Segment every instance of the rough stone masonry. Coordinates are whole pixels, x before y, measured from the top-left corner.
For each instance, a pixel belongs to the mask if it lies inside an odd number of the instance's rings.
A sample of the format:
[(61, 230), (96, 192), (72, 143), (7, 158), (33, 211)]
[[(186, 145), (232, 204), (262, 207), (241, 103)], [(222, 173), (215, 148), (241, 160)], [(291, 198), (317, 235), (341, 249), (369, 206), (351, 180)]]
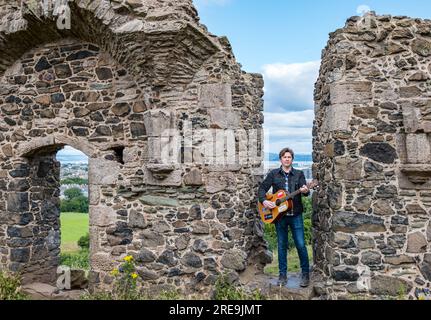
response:
[(321, 189), (314, 197), (314, 255), (316, 271), (320, 273), (322, 281), (315, 286), (319, 295), (331, 298), (348, 298), (358, 294), (387, 297), (407, 294), (412, 298), (416, 289), (429, 287), (431, 283), (431, 162), (430, 132), (431, 133), (431, 21), (403, 17), (377, 16), (372, 13), (362, 17), (353, 17), (348, 20), (345, 27), (331, 34), (328, 45), (324, 51), (320, 74), (315, 90), (316, 114), (313, 137), (314, 157), (314, 174), (321, 184)]
[[(220, 273), (227, 272), (233, 281), (241, 275), (261, 273), (265, 264), (271, 261), (256, 212), (256, 189), (261, 176), (253, 174), (262, 163), (263, 155), (259, 152), (248, 161), (250, 149), (259, 151), (262, 145), (258, 138), (254, 149), (243, 148), (250, 132), (258, 132), (263, 122), (263, 80), (260, 75), (244, 73), (235, 59), (227, 38), (211, 35), (201, 23), (191, 0), (95, 1), (77, 0), (69, 3), (71, 10), (71, 30), (58, 30), (53, 18), (21, 6), (21, 1), (0, 1), (0, 267), (22, 273), (25, 283), (37, 282), (54, 283), (59, 262), (60, 244), (59, 201), (60, 167), (55, 154), (67, 144), (89, 156), (90, 228), (90, 282), (93, 288), (109, 288), (113, 280), (110, 273), (126, 255), (134, 255), (145, 287), (151, 291), (179, 288), (186, 292), (207, 292)], [(216, 163), (208, 161), (208, 141), (203, 137), (181, 142), (179, 151), (172, 156), (180, 161), (164, 164), (160, 151), (163, 132), (174, 130), (184, 134), (187, 128), (195, 132), (229, 131), (234, 133), (233, 145), (221, 147), (228, 152), (234, 151), (237, 161), (233, 163)]]

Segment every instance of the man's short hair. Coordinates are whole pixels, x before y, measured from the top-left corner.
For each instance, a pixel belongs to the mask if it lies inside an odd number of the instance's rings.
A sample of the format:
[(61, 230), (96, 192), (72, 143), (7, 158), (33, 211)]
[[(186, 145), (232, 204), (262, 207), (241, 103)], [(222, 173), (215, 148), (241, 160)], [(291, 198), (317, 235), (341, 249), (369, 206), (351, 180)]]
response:
[(293, 160), (294, 158), (294, 153), (292, 149), (290, 148), (285, 148), (281, 150), (279, 154), (279, 158), (281, 161), (282, 157), (286, 154), (284, 153), (290, 153), (292, 157)]

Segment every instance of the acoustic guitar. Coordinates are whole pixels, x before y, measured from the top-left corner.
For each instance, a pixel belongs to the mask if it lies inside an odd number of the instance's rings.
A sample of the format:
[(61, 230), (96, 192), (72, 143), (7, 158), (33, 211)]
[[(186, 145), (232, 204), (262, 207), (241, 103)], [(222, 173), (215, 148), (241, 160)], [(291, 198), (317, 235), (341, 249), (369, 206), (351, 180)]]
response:
[[(267, 224), (275, 223), (280, 219), (288, 212), (293, 211), (293, 198), (302, 192), (298, 190), (290, 194), (284, 190), (281, 190), (274, 194), (266, 194), (266, 200), (275, 203), (276, 207), (272, 209), (266, 208), (262, 203), (258, 202), (258, 207), (259, 213), (263, 222)], [(318, 185), (318, 181), (314, 180), (306, 184), (309, 190), (315, 189)]]

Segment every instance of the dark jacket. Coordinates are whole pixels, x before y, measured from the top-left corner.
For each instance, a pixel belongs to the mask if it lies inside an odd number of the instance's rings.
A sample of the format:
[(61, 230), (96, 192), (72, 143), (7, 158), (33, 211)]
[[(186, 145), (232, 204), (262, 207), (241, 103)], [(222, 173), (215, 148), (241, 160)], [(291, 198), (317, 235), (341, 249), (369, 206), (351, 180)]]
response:
[[(285, 176), (281, 167), (271, 171), (267, 176), (260, 186), (258, 192), (259, 201), (262, 203), (266, 200), (266, 194), (272, 186), (272, 192), (275, 193), (280, 190), (285, 190)], [(307, 184), (303, 171), (292, 168), (289, 174), (289, 194), (299, 189), (303, 186)], [(300, 194), (294, 197), (293, 202), (294, 205), (293, 210), (293, 214), (298, 215), (303, 213), (302, 195), (307, 196), (311, 193), (308, 192), (307, 194)]]

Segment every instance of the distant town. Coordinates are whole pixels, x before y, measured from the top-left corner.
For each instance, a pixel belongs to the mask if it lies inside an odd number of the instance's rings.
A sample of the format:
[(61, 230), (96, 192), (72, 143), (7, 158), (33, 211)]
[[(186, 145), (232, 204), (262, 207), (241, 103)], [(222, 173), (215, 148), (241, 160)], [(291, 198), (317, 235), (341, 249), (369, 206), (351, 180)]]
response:
[[(60, 154), (56, 157), (61, 163), (61, 190), (60, 198), (64, 200), (64, 191), (68, 189), (75, 188), (80, 189), (84, 196), (88, 197), (88, 159), (83, 155), (72, 155)], [(312, 180), (312, 156), (300, 154), (295, 156), (294, 167), (303, 171), (307, 180)], [(277, 154), (270, 153), (266, 154), (265, 171), (277, 168), (280, 164)]]
[(61, 181), (60, 194), (60, 198), (63, 199), (65, 198), (64, 193), (65, 190), (73, 188), (77, 188), (81, 190), (82, 194), (88, 198), (88, 164), (83, 162), (75, 163), (61, 162), (61, 172), (60, 177)]

